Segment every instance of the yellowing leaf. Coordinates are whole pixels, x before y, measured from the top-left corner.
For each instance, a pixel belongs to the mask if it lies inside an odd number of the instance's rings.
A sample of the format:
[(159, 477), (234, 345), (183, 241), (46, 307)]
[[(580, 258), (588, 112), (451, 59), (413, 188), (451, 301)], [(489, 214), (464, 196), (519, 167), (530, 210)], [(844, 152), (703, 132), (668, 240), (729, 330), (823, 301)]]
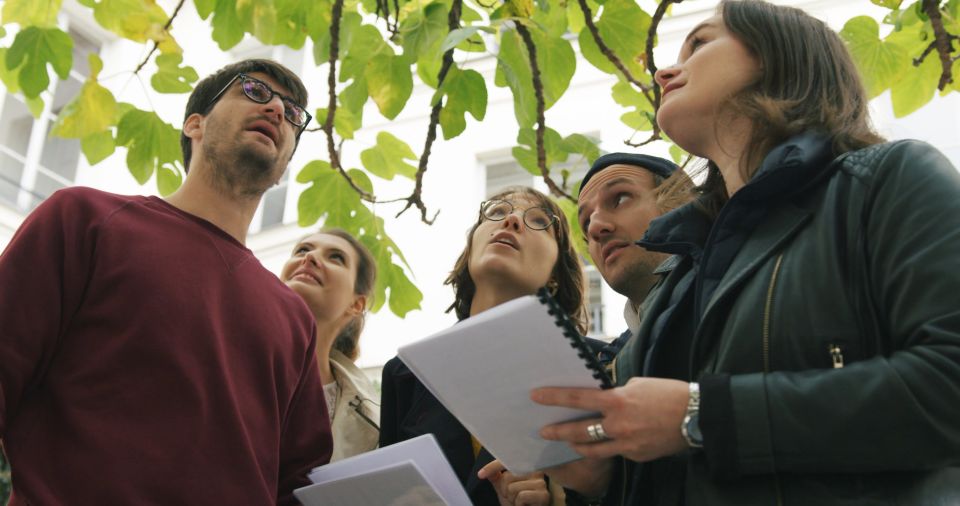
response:
[(94, 54), (89, 55), (91, 71), (90, 75), (77, 96), (67, 104), (59, 116), (51, 134), (67, 138), (84, 138), (93, 134), (104, 131), (115, 124), (117, 113), (117, 103), (112, 93), (98, 83), (97, 79), (102, 66), (100, 58)]
[(61, 7), (61, 0), (5, 0), (2, 10), (2, 24), (16, 23), (23, 27), (27, 26), (48, 27), (56, 27), (57, 15)]
[(891, 98), (895, 117), (903, 117), (915, 111), (930, 101), (935, 93), (941, 71), (941, 65), (935, 54), (930, 54), (919, 67), (911, 67), (908, 71), (903, 73), (899, 80), (891, 86)]
[(94, 18), (102, 27), (130, 40), (137, 42), (144, 42), (148, 40), (159, 40), (163, 38), (164, 28), (169, 18), (162, 8), (158, 6), (154, 0), (101, 0), (94, 6)]
[(879, 40), (879, 26), (875, 20), (868, 16), (859, 16), (849, 20), (839, 34), (845, 40), (864, 79), (869, 97), (875, 97), (887, 89), (899, 79), (909, 61), (907, 53), (902, 46), (893, 42)]
[(402, 57), (391, 55), (381, 54), (368, 61), (364, 75), (367, 82), (368, 92), (383, 116), (389, 119), (395, 118), (405, 106), (413, 90), (413, 83), (410, 65)]

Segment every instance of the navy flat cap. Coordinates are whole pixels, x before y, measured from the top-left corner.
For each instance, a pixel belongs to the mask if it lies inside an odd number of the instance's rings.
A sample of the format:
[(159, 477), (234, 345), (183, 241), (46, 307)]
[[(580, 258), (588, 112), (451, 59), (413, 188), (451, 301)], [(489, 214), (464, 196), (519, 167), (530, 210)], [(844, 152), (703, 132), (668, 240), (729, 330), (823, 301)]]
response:
[(648, 155), (628, 153), (609, 153), (598, 158), (593, 164), (582, 181), (578, 191), (582, 191), (589, 180), (597, 173), (612, 165), (622, 164), (627, 165), (638, 166), (664, 178), (670, 177), (679, 167), (671, 161), (658, 157)]

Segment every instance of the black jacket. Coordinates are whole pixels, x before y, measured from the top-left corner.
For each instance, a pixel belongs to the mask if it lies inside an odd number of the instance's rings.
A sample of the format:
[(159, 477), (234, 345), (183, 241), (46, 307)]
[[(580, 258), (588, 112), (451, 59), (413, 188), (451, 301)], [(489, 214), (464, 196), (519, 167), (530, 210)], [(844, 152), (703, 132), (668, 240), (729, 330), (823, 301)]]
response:
[[(654, 221), (640, 246), (675, 254), (673, 268), (652, 291), (639, 335), (628, 343), (616, 360), (620, 382), (632, 375), (660, 375), (658, 369), (680, 342), (687, 348), (685, 374), (702, 385), (701, 423), (706, 450), (673, 457), (686, 464), (674, 473), (681, 498), (653, 504), (727, 505), (960, 504), (960, 396), (960, 175), (938, 151), (923, 143), (908, 141), (880, 145), (834, 157), (825, 137), (805, 133), (771, 151), (754, 178), (731, 198), (713, 222), (689, 204)], [(644, 481), (644, 470), (663, 461), (626, 470), (634, 478), (611, 488), (612, 502), (641, 503), (644, 490), (659, 486)]]

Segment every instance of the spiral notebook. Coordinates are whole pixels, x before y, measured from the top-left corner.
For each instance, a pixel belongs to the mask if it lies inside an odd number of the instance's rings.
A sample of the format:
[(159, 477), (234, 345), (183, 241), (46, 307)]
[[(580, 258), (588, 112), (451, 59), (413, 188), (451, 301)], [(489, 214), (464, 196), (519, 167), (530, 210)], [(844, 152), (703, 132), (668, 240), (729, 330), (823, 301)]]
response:
[(530, 390), (541, 386), (607, 388), (612, 385), (604, 370), (570, 320), (544, 289), (536, 295), (518, 298), (464, 320), (450, 328), (399, 349), (398, 356), (438, 400), (497, 458), (513, 473), (526, 473), (580, 459), (566, 443), (544, 440), (537, 435), (541, 427), (549, 424), (593, 417), (597, 414), (575, 409), (539, 405), (530, 401)]

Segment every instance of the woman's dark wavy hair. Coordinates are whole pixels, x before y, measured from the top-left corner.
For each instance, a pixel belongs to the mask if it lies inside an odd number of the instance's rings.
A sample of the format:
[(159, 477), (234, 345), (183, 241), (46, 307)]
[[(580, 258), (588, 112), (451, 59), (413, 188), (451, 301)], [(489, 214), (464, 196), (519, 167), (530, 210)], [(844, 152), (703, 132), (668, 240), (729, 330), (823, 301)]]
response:
[[(724, 0), (717, 8), (727, 29), (757, 57), (762, 69), (758, 81), (729, 100), (724, 106), (730, 114), (746, 116), (752, 123), (753, 131), (742, 157), (748, 172), (743, 175), (745, 182), (752, 177), (766, 153), (790, 137), (811, 130), (823, 132), (831, 137), (835, 155), (858, 149), (885, 141), (873, 130), (868, 113), (868, 97), (859, 74), (847, 48), (839, 36), (823, 22), (796, 8), (776, 5), (760, 0)], [(707, 168), (707, 178), (698, 188), (701, 203), (710, 215), (715, 215), (729, 197), (717, 165), (709, 161)]]
[[(203, 115), (207, 115), (214, 105), (211, 101), (224, 87), (240, 73), (248, 73), (260, 72), (270, 76), (290, 92), (292, 98), (305, 107), (308, 102), (308, 94), (306, 88), (300, 79), (289, 69), (276, 61), (265, 59), (247, 59), (226, 66), (200, 81), (191, 93), (184, 114), (184, 123), (191, 114), (197, 113)], [(189, 173), (192, 154), (192, 148), (191, 139), (181, 132), (180, 141), (185, 171)], [(298, 143), (302, 130), (298, 129), (296, 138)]]
[[(557, 288), (554, 297), (575, 324), (582, 335), (587, 330), (587, 311), (584, 304), (584, 278), (579, 256), (576, 252), (571, 239), (569, 225), (561, 208), (546, 195), (532, 188), (514, 185), (489, 198), (507, 200), (511, 197), (522, 197), (532, 200), (540, 207), (546, 208), (557, 217), (551, 228), (558, 246), (558, 257), (550, 279), (556, 282)], [(457, 260), (453, 269), (444, 283), (452, 286), (454, 290), (454, 301), (447, 311), (454, 310), (458, 319), (462, 320), (470, 316), (470, 308), (477, 287), (469, 272), (468, 262), (472, 252), (472, 243), (475, 231), (485, 218), (479, 212), (477, 222), (468, 230), (466, 246)]]
[[(339, 228), (321, 228), (317, 233), (335, 236), (343, 239), (348, 242), (355, 251), (357, 256), (356, 276), (354, 284), (354, 294), (366, 296), (366, 306), (370, 307), (373, 301), (373, 295), (377, 274), (376, 262), (368, 248), (351, 234)], [(361, 313), (349, 321), (339, 332), (333, 343), (333, 347), (352, 360), (356, 360), (359, 354), (359, 339), (365, 324), (366, 308)]]

